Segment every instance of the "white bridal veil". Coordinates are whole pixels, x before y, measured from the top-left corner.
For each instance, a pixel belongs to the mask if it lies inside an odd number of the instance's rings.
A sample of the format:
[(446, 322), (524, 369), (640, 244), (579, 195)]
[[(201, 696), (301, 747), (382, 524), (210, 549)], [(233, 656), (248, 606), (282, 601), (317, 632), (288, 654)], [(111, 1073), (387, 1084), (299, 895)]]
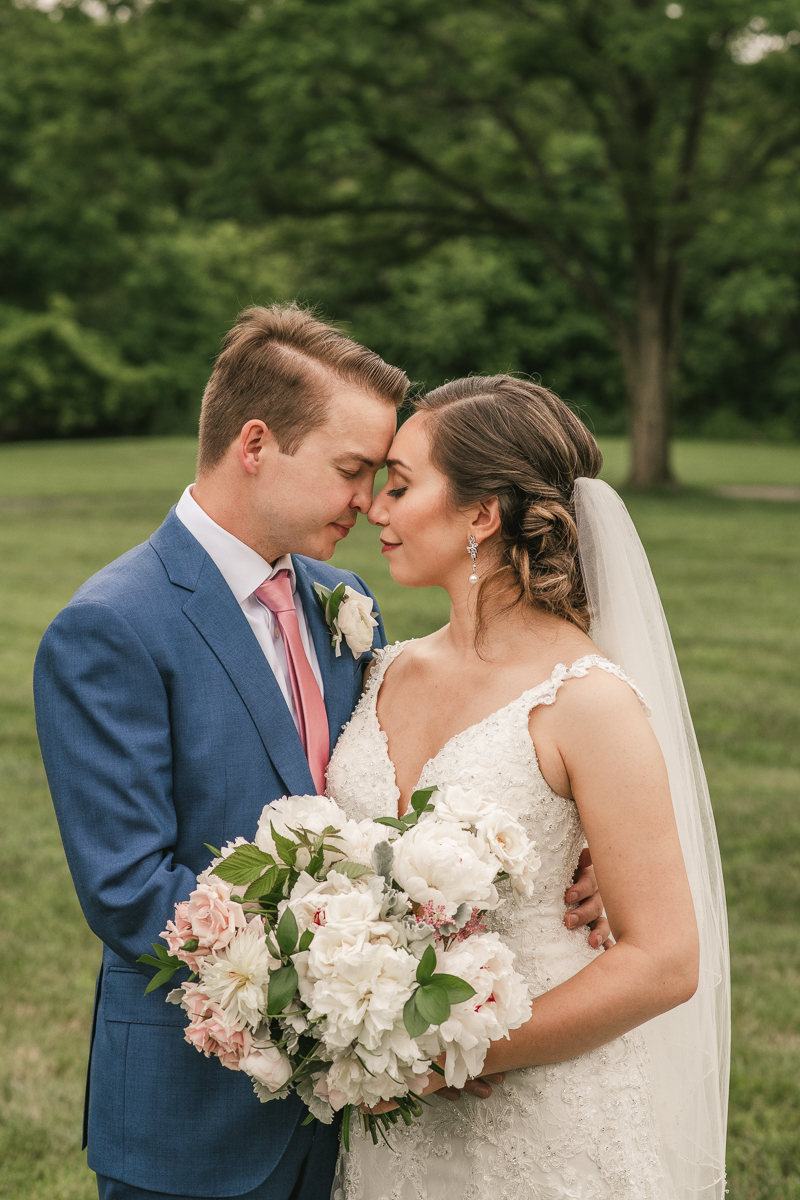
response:
[(725, 1187), (724, 1165), (730, 1047), (729, 964), (726, 910), (717, 838), (704, 771), (669, 630), (646, 554), (625, 506), (614, 490), (598, 479), (579, 478), (574, 491), (579, 538), (579, 554), (592, 621), (591, 636), (605, 655), (621, 666), (642, 691), (652, 711), (651, 723), (665, 758), (679, 834), (694, 901), (700, 937), (700, 979), (697, 993), (690, 1001), (642, 1026), (649, 1050), (669, 1200), (721, 1200)]

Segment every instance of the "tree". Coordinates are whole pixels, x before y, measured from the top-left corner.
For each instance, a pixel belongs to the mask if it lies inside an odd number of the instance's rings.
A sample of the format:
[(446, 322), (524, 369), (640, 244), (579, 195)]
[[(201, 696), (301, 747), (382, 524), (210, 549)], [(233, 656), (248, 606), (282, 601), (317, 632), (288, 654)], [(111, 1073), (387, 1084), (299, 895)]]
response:
[(633, 447), (631, 483), (639, 487), (668, 483), (671, 397), (680, 342), (687, 254), (729, 193), (762, 187), (776, 161), (793, 161), (800, 137), (796, 18), (789, 4), (766, 4), (759, 19), (739, 0), (696, 0), (685, 8), (642, 0), (390, 0), (269, 0), (248, 12), (216, 61), (238, 64), (235, 86), (224, 102), (231, 122), (214, 155), (248, 163), (236, 181), (239, 213), (348, 213), (358, 221), (393, 219), (404, 237), (439, 240), (464, 234), (501, 240), (526, 259), (531, 246), (600, 316), (615, 339), (624, 369)]

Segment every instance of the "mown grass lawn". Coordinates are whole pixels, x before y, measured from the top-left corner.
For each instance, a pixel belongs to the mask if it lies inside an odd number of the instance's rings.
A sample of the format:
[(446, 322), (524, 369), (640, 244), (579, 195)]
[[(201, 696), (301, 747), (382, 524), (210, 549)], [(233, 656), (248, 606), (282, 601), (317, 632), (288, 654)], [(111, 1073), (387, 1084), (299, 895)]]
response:
[[(650, 556), (673, 632), (710, 781), (726, 872), (734, 965), (734, 1044), (729, 1151), (731, 1200), (800, 1200), (800, 943), (795, 928), (800, 895), (800, 504), (722, 500), (703, 489), (720, 484), (799, 484), (800, 448), (684, 442), (675, 456), (687, 490), (664, 496), (625, 496)], [(31, 664), (42, 630), (87, 576), (150, 534), (193, 474), (194, 446), (190, 439), (0, 446), (0, 803), (2, 807), (2, 955), (0, 1023), (0, 1196), (21, 1200), (89, 1200), (97, 1194), (79, 1148), (81, 1107), (93, 984), (101, 952), (82, 919), (66, 868), (38, 753), (31, 701)], [(445, 593), (395, 589), (370, 527), (361, 521), (336, 558), (365, 576), (379, 598), (391, 639), (423, 634), (447, 619)], [(609, 481), (619, 483), (624, 468), (621, 442), (604, 443)]]

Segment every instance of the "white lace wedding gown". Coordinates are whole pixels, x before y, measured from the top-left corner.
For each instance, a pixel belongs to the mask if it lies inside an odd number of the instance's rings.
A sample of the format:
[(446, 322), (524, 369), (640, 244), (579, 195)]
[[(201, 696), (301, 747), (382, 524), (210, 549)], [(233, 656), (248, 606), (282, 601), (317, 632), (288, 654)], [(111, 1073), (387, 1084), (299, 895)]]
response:
[[(398, 1122), (390, 1134), (393, 1151), (364, 1137), (354, 1120), (350, 1154), (342, 1154), (331, 1200), (664, 1200), (667, 1194), (659, 1163), (659, 1141), (652, 1113), (646, 1049), (640, 1033), (632, 1032), (599, 1049), (562, 1063), (510, 1072), (488, 1101), (463, 1094), (458, 1104), (436, 1097), (410, 1130)], [(551, 678), (453, 738), (424, 766), (418, 786), (457, 784), (496, 798), (525, 825), (543, 861), (533, 897), (520, 908), (510, 899), (487, 919), (516, 952), (518, 969), (528, 978), (531, 996), (540, 995), (574, 975), (601, 952), (588, 947), (588, 931), (570, 932), (564, 927), (565, 895), (585, 840), (576, 805), (553, 792), (542, 776), (527, 725), (534, 706), (554, 703), (562, 683), (598, 667), (632, 684), (618, 667), (602, 657), (591, 656), (555, 669)], [(397, 814), (399, 790), (375, 708), (385, 670), (405, 646), (401, 642), (378, 654), (362, 699), (337, 743), (328, 770), (328, 793), (355, 820)]]

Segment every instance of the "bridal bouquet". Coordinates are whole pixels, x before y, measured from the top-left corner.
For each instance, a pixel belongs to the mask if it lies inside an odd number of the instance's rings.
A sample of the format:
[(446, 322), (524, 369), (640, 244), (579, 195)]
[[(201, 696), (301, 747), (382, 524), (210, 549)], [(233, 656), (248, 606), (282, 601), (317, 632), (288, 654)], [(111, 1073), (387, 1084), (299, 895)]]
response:
[(416, 791), (404, 819), (349, 820), (333, 800), (318, 796), (286, 797), (264, 808), (253, 843), (238, 838), (215, 855), (188, 899), (179, 903), (161, 936), (167, 942), (139, 960), (159, 968), (147, 990), (160, 986), (185, 964), (191, 979), (166, 997), (187, 1012), (186, 1040), (200, 1052), (250, 1076), (262, 1102), (297, 1092), (314, 1118), (329, 1124), (341, 1109), (347, 1146), (353, 1107), (369, 1108), (386, 1099), (398, 1106), (385, 1114), (363, 1114), (362, 1121), (374, 1140), (400, 1118), (408, 1125), (421, 1113), (419, 1093), (434, 1070), (457, 1088), (481, 1071), (489, 1044), (523, 1024), (531, 1015), (526, 983), (514, 967), (514, 953), (480, 919), (500, 904), (496, 884), (505, 879), (518, 901), (531, 894), (540, 862), (522, 826), (497, 805), (476, 793), (453, 786)]

